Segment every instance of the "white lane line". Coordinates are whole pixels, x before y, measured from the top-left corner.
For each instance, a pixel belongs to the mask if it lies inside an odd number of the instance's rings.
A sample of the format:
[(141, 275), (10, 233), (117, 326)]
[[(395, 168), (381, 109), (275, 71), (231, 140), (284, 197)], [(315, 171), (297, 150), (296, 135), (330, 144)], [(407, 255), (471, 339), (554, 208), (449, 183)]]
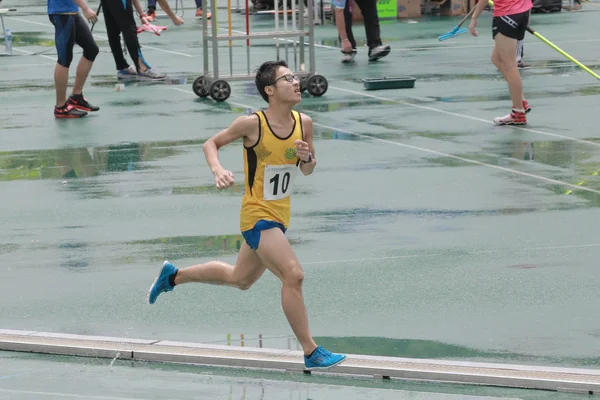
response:
[[(184, 53), (168, 50), (146, 45), (143, 45), (144, 48), (146, 48), (167, 53), (172, 54), (178, 55), (190, 58), (194, 58), (198, 56)], [(9, 17), (18, 21), (26, 23), (34, 24), (42, 26), (54, 28), (53, 24), (49, 24), (37, 22), (15, 17)], [(104, 40), (109, 40), (106, 36), (93, 33), (93, 36), (100, 38)]]
[[(485, 123), (494, 125), (493, 121), (488, 120), (468, 115), (439, 109), (433, 107), (410, 103), (401, 100), (397, 100), (360, 92), (348, 89), (332, 86), (328, 88), (352, 94), (375, 99), (408, 106), (411, 107), (434, 112)], [(600, 147), (600, 142), (594, 142), (553, 133), (543, 131), (524, 127), (514, 126), (513, 128), (532, 133), (553, 137), (585, 144)], [(505, 129), (505, 127), (500, 127), (497, 129)]]
[(54, 57), (42, 54), (36, 54), (33, 52), (26, 51), (16, 47), (13, 47), (13, 50), (30, 55), (34, 55), (45, 58), (55, 61), (57, 60), (57, 57), (55, 55)]
[(143, 400), (143, 398), (136, 398), (104, 396), (97, 396), (86, 394), (75, 394), (56, 392), (50, 392), (34, 391), (22, 390), (0, 389), (0, 392), (8, 393), (23, 394), (35, 395), (40, 396), (47, 396), (69, 398), (87, 399), (102, 400)]
[[(555, 250), (588, 248), (595, 247), (600, 247), (600, 243), (596, 244), (569, 245), (561, 246), (548, 246), (524, 248), (500, 249), (473, 251), (461, 252), (457, 255), (472, 255), (498, 253), (526, 252), (533, 251)], [(320, 264), (350, 263), (357, 262), (364, 262), (412, 258), (416, 258), (438, 256), (447, 256), (448, 252), (438, 252), (436, 253), (427, 253), (407, 255), (403, 255), (382, 257), (351, 259), (342, 259), (323, 261), (302, 262), (305, 264), (309, 264), (313, 265)]]

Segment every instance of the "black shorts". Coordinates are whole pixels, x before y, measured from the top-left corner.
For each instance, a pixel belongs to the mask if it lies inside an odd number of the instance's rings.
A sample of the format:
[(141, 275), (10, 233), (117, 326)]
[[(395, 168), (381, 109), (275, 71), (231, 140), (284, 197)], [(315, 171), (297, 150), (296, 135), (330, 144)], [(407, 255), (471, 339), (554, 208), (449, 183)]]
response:
[(83, 56), (90, 61), (94, 61), (99, 51), (98, 47), (93, 38), (91, 31), (86, 22), (80, 14), (50, 14), (49, 18), (55, 28), (55, 43), (58, 55), (57, 63), (64, 67), (70, 67), (73, 57), (73, 50), (75, 43), (83, 48)]
[(493, 17), (492, 27), (493, 37), (495, 39), (496, 34), (500, 33), (507, 37), (519, 40), (523, 40), (525, 35), (526, 29), (529, 23), (530, 11), (526, 11), (521, 13), (497, 17)]

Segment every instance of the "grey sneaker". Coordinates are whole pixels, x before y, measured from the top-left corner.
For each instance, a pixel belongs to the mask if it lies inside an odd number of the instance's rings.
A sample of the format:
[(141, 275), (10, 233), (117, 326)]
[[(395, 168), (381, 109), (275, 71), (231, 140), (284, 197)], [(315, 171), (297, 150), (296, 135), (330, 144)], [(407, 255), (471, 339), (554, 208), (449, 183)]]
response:
[(157, 80), (163, 80), (166, 78), (166, 74), (162, 74), (152, 69), (146, 69), (148, 70), (142, 72), (141, 70), (138, 74), (138, 75), (140, 79)]
[(353, 62), (355, 58), (357, 52), (358, 51), (354, 50), (350, 53), (346, 53), (342, 52), (342, 57), (341, 61), (342, 63), (346, 63)]
[(375, 61), (383, 57), (387, 56), (390, 52), (391, 50), (389, 45), (381, 45), (376, 47), (369, 50), (368, 57), (369, 57), (369, 61)]
[(138, 74), (136, 68), (132, 66), (130, 66), (126, 69), (118, 70), (117, 74), (117, 78), (120, 79), (132, 79), (137, 78)]

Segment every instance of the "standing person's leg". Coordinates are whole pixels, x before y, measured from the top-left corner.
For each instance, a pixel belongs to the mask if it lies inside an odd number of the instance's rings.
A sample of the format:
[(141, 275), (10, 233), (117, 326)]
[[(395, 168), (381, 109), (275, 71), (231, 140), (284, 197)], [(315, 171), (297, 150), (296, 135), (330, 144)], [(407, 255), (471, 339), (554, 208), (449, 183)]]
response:
[(389, 54), (390, 50), (390, 45), (383, 45), (380, 36), (380, 27), (377, 8), (377, 0), (356, 0), (358, 6), (360, 7), (364, 20), (365, 31), (369, 50), (368, 57), (369, 55), (369, 61), (375, 61)]
[(512, 102), (513, 111), (524, 114), (522, 107), (523, 97), (522, 82), (514, 55), (516, 51), (516, 40), (507, 37), (499, 33), (495, 39), (495, 43), (492, 55), (492, 61), (500, 71), (507, 82)]
[(79, 118), (87, 115), (87, 112), (79, 110), (68, 104), (66, 96), (69, 76), (69, 70), (73, 57), (73, 49), (75, 42), (75, 31), (74, 20), (75, 15), (69, 14), (50, 14), (49, 18), (55, 28), (55, 42), (58, 58), (54, 73), (54, 77), (56, 97), (56, 103), (54, 109), (54, 114), (56, 118)]
[(518, 67), (515, 55), (517, 51), (517, 41), (524, 39), (525, 28), (528, 23), (528, 12), (524, 13), (493, 18), (493, 36), (495, 43), (492, 55), (492, 61), (503, 75), (508, 85), (512, 101), (512, 112), (505, 116), (494, 119), (494, 123), (498, 125), (525, 125), (527, 122), (525, 113), (529, 106), (524, 97), (522, 81)]
[(519, 69), (522, 69), (529, 68), (531, 65), (525, 62), (524, 59), (524, 40), (519, 40), (518, 42), (517, 57), (517, 64)]
[[(197, 17), (201, 17), (203, 16), (202, 1), (203, 0), (195, 0), (196, 6), (196, 11), (195, 16)], [(211, 14), (210, 12), (206, 14), (207, 19), (209, 19), (211, 18)]]
[(147, 16), (148, 22), (152, 22), (155, 20), (156, 16), (156, 0), (148, 0), (148, 5)]
[(353, 0), (346, 0), (346, 3), (344, 7), (344, 20), (345, 24), (346, 36), (350, 43), (353, 52), (348, 53), (344, 53), (342, 57), (342, 62), (349, 62), (353, 61), (356, 55), (357, 51), (357, 47), (355, 39), (353, 35), (352, 27), (353, 19), (352, 8), (352, 4)]
[(133, 63), (137, 70), (138, 78), (157, 80), (164, 79), (165, 75), (152, 70), (151, 66), (147, 63), (142, 54), (137, 32), (137, 27), (134, 16), (132, 0), (125, 0), (125, 4), (120, 0), (104, 0), (111, 3), (114, 18), (122, 34), (129, 54), (132, 59)]
[(83, 55), (78, 64), (76, 72), (76, 76), (73, 87), (72, 94), (68, 100), (69, 104), (80, 110), (87, 111), (98, 111), (99, 107), (90, 104), (83, 95), (83, 88), (88, 77), (94, 62), (99, 52), (99, 49), (93, 37), (89, 27), (81, 15), (77, 14), (74, 19), (75, 33), (75, 43), (83, 49)]
[[(520, 39), (522, 40), (518, 40), (518, 47), (517, 54), (518, 52), (517, 61), (517, 67), (520, 69), (530, 68), (530, 64), (526, 63), (523, 59), (524, 55), (524, 39)], [(525, 110), (526, 114), (530, 112), (531, 108), (523, 93), (522, 95), (523, 99), (523, 107)]]
[(126, 0), (121, 3), (122, 7), (124, 5), (121, 15), (121, 18), (117, 20), (120, 28), (122, 32), (124, 41), (130, 56), (136, 69), (143, 72), (151, 67), (146, 63), (141, 54), (141, 47), (138, 40), (137, 27), (134, 16), (133, 4), (131, 0)]
[(114, 59), (117, 71), (117, 78), (120, 79), (133, 78), (137, 77), (137, 69), (129, 65), (124, 56), (121, 41), (121, 30), (115, 16), (121, 12), (122, 4), (121, 0), (102, 0), (104, 9), (104, 17), (109, 45)]

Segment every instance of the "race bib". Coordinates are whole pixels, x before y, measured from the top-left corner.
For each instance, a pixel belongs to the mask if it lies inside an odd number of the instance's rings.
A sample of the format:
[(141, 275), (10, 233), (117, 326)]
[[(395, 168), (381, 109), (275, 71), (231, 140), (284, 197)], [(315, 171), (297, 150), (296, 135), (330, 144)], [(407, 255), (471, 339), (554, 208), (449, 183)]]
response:
[(289, 196), (292, 192), (293, 188), (293, 183), (297, 174), (298, 169), (295, 164), (289, 164), (287, 165), (266, 165), (264, 171), (264, 191), (263, 195), (264, 199), (269, 201), (282, 199)]

